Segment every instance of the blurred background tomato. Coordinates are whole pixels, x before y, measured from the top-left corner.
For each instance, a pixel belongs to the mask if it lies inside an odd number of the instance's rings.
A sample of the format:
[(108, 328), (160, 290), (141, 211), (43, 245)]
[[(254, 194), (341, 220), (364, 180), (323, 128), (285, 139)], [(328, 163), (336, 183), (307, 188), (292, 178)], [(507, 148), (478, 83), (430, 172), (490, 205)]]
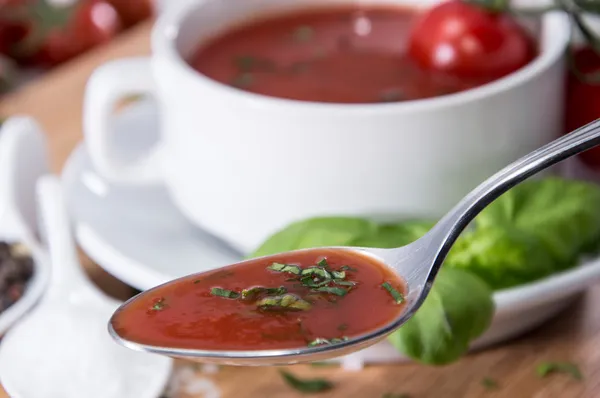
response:
[(122, 32), (155, 15), (155, 0), (0, 0), (0, 94), (13, 88), (22, 81), (22, 76), (32, 76), (31, 71), (43, 71), (57, 66), (109, 41)]

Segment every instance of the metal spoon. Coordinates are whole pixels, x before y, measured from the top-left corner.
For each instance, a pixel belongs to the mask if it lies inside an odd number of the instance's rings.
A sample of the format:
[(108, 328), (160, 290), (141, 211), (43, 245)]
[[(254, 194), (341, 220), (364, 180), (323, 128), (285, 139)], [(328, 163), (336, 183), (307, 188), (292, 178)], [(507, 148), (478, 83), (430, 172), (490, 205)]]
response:
[[(231, 351), (184, 349), (141, 344), (122, 338), (109, 323), (109, 332), (117, 342), (132, 349), (149, 352), (201, 362), (209, 362), (233, 365), (274, 365), (323, 360), (352, 353), (376, 343), (384, 338), (410, 319), (423, 303), (446, 256), (458, 236), (480, 211), (506, 191), (534, 174), (570, 157), (600, 144), (600, 119), (593, 122), (538, 149), (509, 165), (485, 181), (466, 196), (452, 209), (424, 236), (411, 244), (396, 249), (385, 249), (342, 247), (332, 248), (353, 251), (373, 256), (390, 267), (405, 280), (408, 288), (404, 310), (398, 317), (385, 326), (338, 344), (291, 349)], [(271, 257), (276, 258), (280, 255), (262, 257), (266, 264)]]
[(37, 185), (40, 204), (42, 232), (49, 246), (51, 270), (50, 284), (40, 303), (5, 335), (0, 346), (0, 377), (3, 385), (12, 397), (43, 398), (131, 398), (156, 398), (165, 386), (172, 368), (172, 359), (133, 352), (114, 345), (105, 332), (104, 326), (119, 302), (101, 293), (85, 275), (78, 261), (64, 204), (59, 180), (53, 176), (43, 176)]

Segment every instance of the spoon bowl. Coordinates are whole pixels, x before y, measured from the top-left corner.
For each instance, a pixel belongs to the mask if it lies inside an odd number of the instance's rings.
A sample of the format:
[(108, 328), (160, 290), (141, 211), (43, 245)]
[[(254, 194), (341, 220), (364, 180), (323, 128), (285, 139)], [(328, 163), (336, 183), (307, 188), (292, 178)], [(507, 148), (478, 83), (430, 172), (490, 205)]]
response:
[[(232, 365), (276, 365), (325, 360), (349, 354), (374, 344), (383, 339), (410, 319), (423, 303), (448, 252), (459, 235), (475, 217), (483, 209), (506, 191), (534, 174), (570, 157), (600, 144), (600, 119), (591, 123), (542, 147), (509, 165), (478, 186), (445, 215), (432, 229), (421, 238), (410, 244), (399, 248), (389, 249), (337, 247), (314, 249), (307, 249), (253, 259), (222, 268), (239, 267), (258, 262), (267, 264), (280, 262), (281, 257), (290, 253), (305, 253), (314, 250), (344, 251), (372, 258), (388, 267), (406, 283), (405, 305), (393, 320), (370, 331), (333, 344), (287, 349), (265, 350), (213, 350), (191, 349), (144, 344), (125, 338), (114, 326), (115, 314), (109, 323), (109, 333), (119, 343), (134, 350), (144, 351), (201, 362), (208, 362)], [(150, 295), (156, 290), (186, 278), (184, 277), (144, 292), (124, 304), (117, 312), (125, 308), (141, 296)], [(203, 273), (194, 275), (197, 279)]]

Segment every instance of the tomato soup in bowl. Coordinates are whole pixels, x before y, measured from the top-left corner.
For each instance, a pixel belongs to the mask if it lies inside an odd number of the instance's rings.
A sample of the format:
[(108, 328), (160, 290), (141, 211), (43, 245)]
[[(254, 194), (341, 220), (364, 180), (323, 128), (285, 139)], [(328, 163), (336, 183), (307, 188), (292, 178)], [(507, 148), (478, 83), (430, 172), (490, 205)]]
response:
[[(188, 0), (186, 4), (166, 11), (153, 28), (151, 56), (113, 61), (94, 72), (88, 84), (84, 109), (85, 142), (95, 169), (106, 181), (132, 185), (164, 184), (171, 199), (189, 221), (247, 254), (273, 233), (293, 221), (319, 215), (400, 215), (439, 217), (476, 185), (515, 159), (547, 143), (561, 133), (564, 60), (570, 29), (568, 18), (560, 13), (548, 13), (540, 20), (533, 45), (533, 54), (510, 72), (484, 76), (447, 70), (438, 73), (427, 67), (427, 59), (410, 50), (407, 33), (420, 17), (415, 5), (425, 9), (437, 1), (367, 0), (359, 3), (349, 0), (298, 0), (291, 2), (276, 0)], [(114, 101), (133, 93), (145, 93), (157, 99), (161, 132), (153, 147), (129, 139), (127, 148), (119, 148), (110, 131)], [(508, 54), (492, 64), (502, 64)]]
[[(260, 18), (236, 27), (202, 44), (190, 60), (191, 66), (201, 73), (217, 81), (254, 93), (295, 100), (341, 103), (370, 103), (407, 101), (440, 96), (459, 92), (491, 82), (523, 67), (535, 57), (535, 37), (507, 16), (499, 23), (494, 17), (484, 21), (491, 25), (512, 24), (505, 28), (499, 44), (492, 42), (490, 52), (505, 51), (516, 60), (502, 70), (495, 67), (503, 61), (483, 52), (472, 60), (466, 55), (461, 55), (459, 47), (481, 38), (474, 35), (478, 30), (465, 31), (462, 37), (455, 38), (452, 32), (438, 38), (438, 43), (432, 44), (440, 54), (432, 56), (449, 58), (447, 62), (470, 62), (474, 65), (468, 73), (450, 73), (443, 68), (436, 70), (422, 67), (419, 61), (426, 45), (421, 42), (436, 40), (422, 36), (432, 35), (427, 29), (447, 22), (424, 21), (423, 10), (415, 8), (355, 4), (351, 6), (338, 6), (297, 11)], [(478, 68), (478, 64), (493, 61), (493, 65)], [(458, 13), (449, 4), (450, 10), (445, 13)], [(481, 35), (489, 35), (484, 30)]]

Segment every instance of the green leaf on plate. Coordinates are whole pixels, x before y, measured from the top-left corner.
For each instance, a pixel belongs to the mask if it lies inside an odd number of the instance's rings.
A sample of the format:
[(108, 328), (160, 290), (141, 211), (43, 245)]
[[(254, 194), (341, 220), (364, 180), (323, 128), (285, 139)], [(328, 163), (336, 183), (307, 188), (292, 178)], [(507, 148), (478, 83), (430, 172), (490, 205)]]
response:
[(361, 247), (391, 248), (400, 247), (413, 242), (424, 235), (436, 223), (428, 221), (412, 220), (391, 224), (384, 224), (379, 226), (368, 233), (365, 233), (361, 236), (356, 238), (351, 245)]
[(287, 251), (314, 247), (335, 246), (339, 245), (344, 246), (349, 245), (355, 240), (362, 236), (374, 233), (378, 227), (376, 223), (364, 219), (348, 217), (323, 217), (321, 218), (314, 218), (294, 223), (273, 235), (264, 242), (250, 257), (255, 257), (269, 255)]
[(488, 327), (492, 319), (494, 311), (494, 304), (491, 290), (483, 281), (473, 274), (458, 269), (442, 268), (437, 277), (429, 295), (421, 307), (411, 319), (389, 337), (389, 341), (401, 352), (415, 360), (426, 364), (439, 365), (447, 364), (460, 358), (468, 349), (470, 342), (481, 335)]
[(554, 259), (540, 239), (533, 235), (507, 226), (503, 228), (488, 226), (477, 228), (462, 235), (450, 252), (444, 266), (465, 270), (476, 274), (495, 290), (506, 288), (530, 282), (547, 276), (558, 270)]
[(573, 266), (582, 252), (589, 251), (600, 239), (600, 187), (594, 184), (555, 177), (527, 181), (511, 189), (485, 209), (476, 219), (476, 226), (484, 228), (504, 228), (534, 235), (542, 241), (546, 249), (556, 261), (558, 266), (562, 268)]

